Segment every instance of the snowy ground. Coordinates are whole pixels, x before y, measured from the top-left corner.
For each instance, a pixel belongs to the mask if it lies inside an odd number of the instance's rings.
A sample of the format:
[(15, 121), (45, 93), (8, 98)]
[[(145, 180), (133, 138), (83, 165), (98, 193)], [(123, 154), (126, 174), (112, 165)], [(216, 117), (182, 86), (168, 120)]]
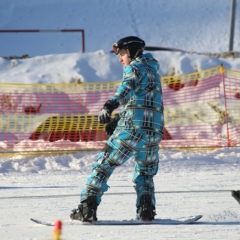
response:
[[(39, 84), (109, 81), (117, 81), (122, 79), (122, 67), (114, 53), (110, 53), (113, 44), (121, 38), (130, 35), (136, 35), (144, 39), (147, 46), (165, 47), (185, 50), (188, 53), (180, 52), (158, 51), (151, 52), (160, 64), (160, 76), (186, 74), (208, 69), (221, 65), (234, 70), (240, 70), (240, 58), (218, 58), (195, 53), (220, 53), (228, 51), (231, 1), (223, 0), (183, 0), (179, 1), (175, 0), (116, 0), (112, 1), (86, 0), (37, 0), (29, 2), (29, 0), (0, 0), (0, 29), (4, 30), (21, 29), (85, 29), (86, 53), (81, 54), (81, 37), (79, 33), (0, 33), (0, 83), (41, 83)], [(240, 3), (236, 4), (236, 13), (234, 43), (234, 52), (240, 52)], [(2, 56), (20, 56), (27, 53), (31, 58), (7, 60)]]
[[(144, 239), (149, 238), (154, 239), (220, 239), (239, 239), (240, 229), (240, 206), (231, 195), (231, 190), (239, 190), (240, 154), (239, 148), (222, 149), (196, 152), (169, 150), (160, 150), (160, 156), (159, 173), (155, 178), (158, 218), (175, 218), (185, 216), (202, 214), (203, 218), (195, 225), (168, 226), (84, 226), (69, 220), (70, 211), (79, 203), (79, 192), (84, 185), (85, 180), (96, 157), (97, 152), (82, 152), (71, 155), (32, 157), (31, 161), (25, 157), (0, 159), (0, 179), (1, 183), (0, 188), (1, 195), (0, 200), (1, 207), (0, 232), (1, 239), (50, 239), (53, 235), (53, 227), (40, 226), (30, 221), (30, 217), (52, 222), (58, 220), (63, 222), (62, 239)], [(131, 219), (135, 217), (135, 194), (131, 180), (133, 165), (132, 159), (127, 164), (119, 168), (112, 176), (109, 182), (110, 190), (104, 195), (103, 200), (98, 210), (98, 218), (102, 220), (112, 219), (116, 220)]]
[[(37, 225), (30, 221), (31, 217), (51, 221), (60, 219), (63, 223), (62, 238), (66, 240), (91, 239), (170, 239), (179, 240), (184, 239), (213, 240), (240, 239), (240, 206), (231, 195), (231, 190), (239, 190), (240, 151), (238, 147), (196, 152), (177, 150), (160, 150), (160, 158), (159, 173), (155, 178), (158, 218), (175, 218), (185, 216), (202, 214), (203, 218), (196, 225), (165, 226), (85, 226), (69, 221), (70, 211), (78, 205), (80, 192), (96, 158), (97, 152), (80, 152), (69, 155), (0, 157), (0, 240), (50, 239), (53, 235), (53, 228)], [(156, 46), (178, 48), (188, 51), (217, 53), (228, 51), (229, 24), (231, 1), (223, 0), (178, 0), (116, 0), (112, 1), (82, 0), (44, 0), (38, 1), (20, 0), (0, 0), (0, 29), (49, 29), (82, 28), (86, 30), (86, 54), (80, 53), (81, 40), (79, 35), (43, 34), (24, 35), (18, 34), (0, 35), (0, 56), (29, 54), (32, 58), (26, 59), (9, 60), (0, 57), (0, 83), (69, 83), (81, 80), (85, 82), (121, 80), (122, 70), (117, 57), (109, 53), (112, 44), (122, 37), (129, 35), (137, 35), (145, 40), (148, 46)], [(119, 168), (113, 175), (109, 182), (110, 188), (104, 197), (98, 211), (98, 219), (131, 219), (135, 217), (135, 195), (131, 179), (134, 161), (130, 160), (126, 165)], [(161, 64), (160, 74), (164, 75), (190, 73), (207, 69), (223, 64), (226, 68), (240, 70), (240, 58), (227, 58), (221, 59), (204, 55), (175, 52), (154, 52), (154, 56)], [(240, 51), (239, 22), (240, 4), (237, 0), (234, 51)]]

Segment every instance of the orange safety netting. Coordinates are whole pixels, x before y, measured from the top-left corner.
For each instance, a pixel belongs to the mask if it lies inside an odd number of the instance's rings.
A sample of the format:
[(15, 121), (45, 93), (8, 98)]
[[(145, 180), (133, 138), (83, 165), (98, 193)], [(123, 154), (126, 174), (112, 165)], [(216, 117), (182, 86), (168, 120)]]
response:
[[(0, 83), (0, 146), (1, 152), (35, 151), (52, 150), (91, 149), (103, 147), (108, 136), (104, 133), (104, 125), (98, 123), (97, 116), (104, 103), (113, 95), (120, 82), (97, 82), (93, 83), (59, 84), (16, 84)], [(161, 77), (163, 90), (165, 126), (164, 136), (160, 145), (166, 147), (196, 147), (235, 146), (240, 145), (240, 72), (227, 69), (221, 66), (199, 72), (177, 76)]]
[(163, 94), (164, 98), (166, 127), (171, 137), (169, 141), (162, 141), (161, 145), (165, 146), (186, 147), (201, 147), (224, 146), (237, 146), (240, 142), (240, 72), (229, 70), (221, 66), (204, 71), (178, 76), (163, 78)]

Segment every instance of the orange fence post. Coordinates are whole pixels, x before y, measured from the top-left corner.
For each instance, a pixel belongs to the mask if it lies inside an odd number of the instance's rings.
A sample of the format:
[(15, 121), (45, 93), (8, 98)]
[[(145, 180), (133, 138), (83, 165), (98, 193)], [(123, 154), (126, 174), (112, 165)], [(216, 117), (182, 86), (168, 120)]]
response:
[(228, 117), (227, 102), (226, 88), (225, 77), (224, 72), (224, 68), (222, 64), (220, 67), (220, 72), (222, 77), (223, 87), (224, 99), (225, 115), (226, 130), (227, 140), (227, 147), (230, 147), (231, 146), (231, 142), (229, 132), (229, 122)]

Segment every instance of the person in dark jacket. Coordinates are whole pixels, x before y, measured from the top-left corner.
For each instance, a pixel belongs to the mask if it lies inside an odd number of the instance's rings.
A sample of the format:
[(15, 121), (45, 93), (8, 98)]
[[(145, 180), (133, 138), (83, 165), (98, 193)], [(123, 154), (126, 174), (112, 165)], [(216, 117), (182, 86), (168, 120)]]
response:
[[(119, 55), (119, 60), (122, 64), (124, 69), (122, 83), (118, 88), (114, 96), (105, 103), (98, 116), (99, 123), (106, 124), (106, 130), (107, 134), (111, 135), (102, 151), (98, 156), (95, 164), (93, 165), (92, 172), (87, 179), (86, 184), (81, 193), (80, 203), (77, 208), (73, 210), (70, 216), (73, 220), (88, 221), (97, 221), (97, 208), (101, 201), (101, 197), (108, 189), (107, 181), (116, 167), (120, 166), (133, 157), (135, 162), (135, 167), (133, 175), (133, 179), (137, 196), (136, 202), (137, 214), (137, 219), (146, 220), (148, 221), (153, 220), (156, 214), (155, 205), (155, 195), (153, 177), (157, 174), (158, 170), (159, 156), (158, 157), (159, 144), (163, 136), (164, 126), (162, 91), (160, 77), (157, 72), (159, 69), (159, 64), (150, 53), (143, 54), (145, 43), (140, 37), (130, 36), (120, 39), (117, 43), (113, 44), (113, 50), (116, 55)], [(112, 112), (119, 107), (121, 106), (120, 113), (111, 118)]]

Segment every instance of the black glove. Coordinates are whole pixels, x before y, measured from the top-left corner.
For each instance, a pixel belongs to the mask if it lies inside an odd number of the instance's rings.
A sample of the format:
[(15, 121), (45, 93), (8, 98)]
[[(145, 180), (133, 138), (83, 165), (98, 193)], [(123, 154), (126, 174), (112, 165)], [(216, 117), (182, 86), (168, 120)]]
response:
[(104, 105), (102, 109), (99, 113), (98, 116), (98, 121), (103, 124), (108, 123), (111, 121), (111, 115), (112, 111), (118, 107), (119, 105), (119, 103), (115, 100), (108, 100)]
[(108, 123), (111, 121), (111, 112), (106, 109), (103, 108), (99, 113), (98, 116), (98, 121), (103, 124)]
[(115, 117), (112, 119), (111, 120), (105, 127), (105, 131), (108, 135), (112, 135), (114, 131), (117, 126), (117, 124), (120, 118), (119, 114), (115, 114)]

